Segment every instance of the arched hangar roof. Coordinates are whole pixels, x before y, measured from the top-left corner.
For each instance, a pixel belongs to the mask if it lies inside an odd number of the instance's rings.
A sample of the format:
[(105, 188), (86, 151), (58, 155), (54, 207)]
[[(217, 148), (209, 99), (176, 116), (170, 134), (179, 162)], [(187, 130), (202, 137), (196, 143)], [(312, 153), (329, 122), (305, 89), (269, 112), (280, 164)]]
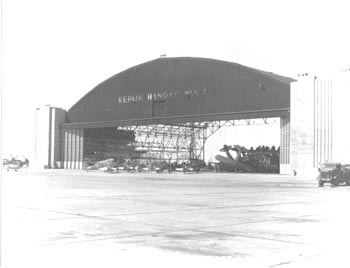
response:
[(62, 126), (89, 128), (94, 127), (102, 127), (123, 125), (167, 123), (177, 123), (218, 120), (282, 116), (288, 115), (290, 107), (290, 83), (293, 79), (248, 67), (235, 63), (203, 58), (178, 57), (176, 58), (159, 58), (133, 67), (121, 72), (102, 82), (89, 92), (70, 108), (67, 113), (68, 123)]

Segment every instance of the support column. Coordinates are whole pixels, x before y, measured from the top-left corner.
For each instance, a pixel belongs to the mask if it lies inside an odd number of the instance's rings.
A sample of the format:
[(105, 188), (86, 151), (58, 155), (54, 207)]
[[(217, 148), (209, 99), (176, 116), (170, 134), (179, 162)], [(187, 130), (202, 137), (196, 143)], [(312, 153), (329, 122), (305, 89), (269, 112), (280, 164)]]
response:
[(68, 169), (68, 129), (64, 129), (64, 135), (63, 133), (64, 138), (64, 142), (63, 157), (64, 169)]
[(72, 131), (70, 128), (68, 131), (68, 148), (67, 146), (68, 155), (67, 159), (68, 163), (68, 167), (66, 168), (71, 169), (72, 169), (72, 137), (71, 139), (72, 135)]
[(83, 129), (79, 129), (78, 141), (79, 143), (79, 149), (78, 153), (79, 157), (79, 164), (78, 168), (81, 169), (83, 169), (83, 165), (84, 159), (83, 155), (84, 149), (84, 131)]
[(280, 120), (280, 174), (290, 174), (292, 173), (290, 165), (290, 117), (281, 117)]
[(72, 150), (71, 167), (72, 169), (76, 169), (76, 131), (78, 130), (74, 129), (72, 131), (71, 144), (72, 142)]

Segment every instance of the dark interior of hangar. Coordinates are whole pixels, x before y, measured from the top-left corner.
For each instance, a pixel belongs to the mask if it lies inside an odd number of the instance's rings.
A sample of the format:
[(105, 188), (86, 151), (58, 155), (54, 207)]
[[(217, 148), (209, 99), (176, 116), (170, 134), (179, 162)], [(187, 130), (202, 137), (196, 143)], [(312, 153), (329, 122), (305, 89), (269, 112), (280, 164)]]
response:
[(136, 158), (141, 156), (139, 151), (138, 153), (133, 145), (135, 141), (135, 135), (133, 131), (121, 130), (116, 129), (118, 128), (100, 128), (96, 129), (86, 129), (84, 132), (84, 149), (83, 153), (84, 161), (90, 162), (94, 163), (94, 162), (103, 160), (109, 158)]
[(91, 163), (109, 158), (122, 160), (127, 159), (148, 159), (171, 162), (180, 162), (188, 160), (198, 160), (202, 151), (203, 135), (204, 128), (198, 125), (191, 124), (189, 125), (159, 125), (139, 126), (100, 128), (84, 129), (84, 144), (83, 155), (84, 161)]

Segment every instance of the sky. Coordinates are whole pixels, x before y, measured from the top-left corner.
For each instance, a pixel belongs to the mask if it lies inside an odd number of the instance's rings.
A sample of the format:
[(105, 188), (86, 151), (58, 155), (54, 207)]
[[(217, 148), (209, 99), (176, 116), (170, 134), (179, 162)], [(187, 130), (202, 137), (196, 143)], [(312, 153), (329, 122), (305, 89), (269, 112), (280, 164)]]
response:
[[(186, 56), (211, 58), (233, 62), (290, 77), (295, 77), (301, 73), (315, 73), (341, 70), (350, 67), (350, 46), (348, 8), (347, 1), (288, 1), (259, 0), (203, 1), (157, 1), (59, 0), (2, 0), (2, 88), (2, 123), (1, 128), (3, 157), (10, 154), (31, 157), (34, 151), (35, 115), (36, 108), (48, 104), (67, 110), (84, 95), (100, 83), (113, 75), (133, 66), (157, 58), (164, 53), (168, 57)], [(278, 140), (279, 133), (270, 129), (265, 134), (273, 133)], [(243, 137), (252, 129), (239, 131)]]

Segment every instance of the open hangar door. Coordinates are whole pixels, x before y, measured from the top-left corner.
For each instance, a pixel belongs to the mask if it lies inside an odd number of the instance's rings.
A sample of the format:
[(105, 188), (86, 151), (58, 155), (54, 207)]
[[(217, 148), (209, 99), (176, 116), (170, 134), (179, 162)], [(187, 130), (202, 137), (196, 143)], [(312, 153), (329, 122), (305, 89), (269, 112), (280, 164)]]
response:
[(163, 162), (180, 164), (184, 162), (191, 162), (202, 161), (207, 164), (221, 166), (222, 171), (235, 172), (280, 173), (280, 162), (287, 161), (289, 140), (286, 134), (287, 119), (276, 117), (274, 118), (264, 118), (203, 122), (181, 124), (128, 126), (84, 129), (84, 139), (83, 160), (85, 165), (108, 159), (114, 159), (120, 163), (127, 161), (154, 162), (154, 163)]
[[(279, 131), (281, 118), (260, 118), (258, 119), (215, 121), (165, 125), (151, 125), (74, 129), (69, 129), (65, 132), (66, 136), (64, 155), (67, 168), (84, 168), (97, 162), (112, 159), (120, 163), (127, 161), (156, 162), (163, 162), (180, 164), (184, 162), (193, 162), (202, 161), (207, 164), (215, 164), (221, 166), (222, 171), (241, 172), (274, 173), (279, 173), (280, 147)], [(239, 163), (237, 167), (233, 162)]]

